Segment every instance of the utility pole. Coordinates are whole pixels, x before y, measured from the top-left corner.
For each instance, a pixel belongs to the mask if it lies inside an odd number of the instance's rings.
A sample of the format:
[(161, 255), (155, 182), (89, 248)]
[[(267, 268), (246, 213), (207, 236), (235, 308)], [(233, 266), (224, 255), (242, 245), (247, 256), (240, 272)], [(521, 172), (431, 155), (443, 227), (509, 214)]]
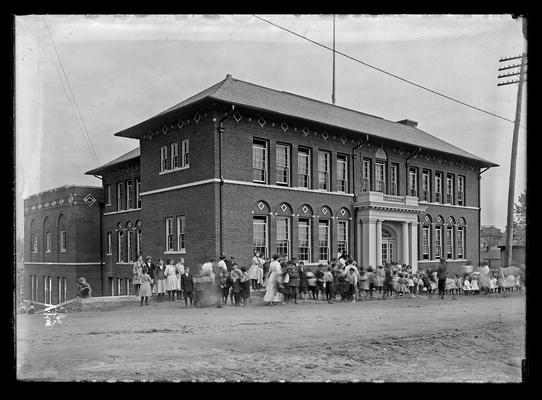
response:
[[(524, 51), (521, 56), (502, 58), (498, 62), (505, 62), (518, 59), (521, 59), (520, 64), (504, 66), (498, 69), (500, 71), (519, 68), (519, 72), (515, 71), (499, 75), (498, 78), (508, 78), (514, 76), (519, 76), (518, 80), (508, 80), (504, 82), (499, 82), (498, 86), (518, 83), (516, 110), (513, 135), (511, 160), (510, 167), (508, 201), (506, 235), (506, 248), (507, 262), (506, 267), (511, 266), (512, 262), (512, 249), (513, 227), (514, 204), (515, 196), (515, 180), (516, 166), (518, 138), (521, 115), (521, 108), (525, 70), (527, 63), (526, 52)], [(522, 19), (524, 36), (526, 39), (526, 32), (525, 27), (526, 21), (525, 17)]]
[(333, 14), (333, 64), (332, 83), (332, 104), (335, 104), (335, 14)]

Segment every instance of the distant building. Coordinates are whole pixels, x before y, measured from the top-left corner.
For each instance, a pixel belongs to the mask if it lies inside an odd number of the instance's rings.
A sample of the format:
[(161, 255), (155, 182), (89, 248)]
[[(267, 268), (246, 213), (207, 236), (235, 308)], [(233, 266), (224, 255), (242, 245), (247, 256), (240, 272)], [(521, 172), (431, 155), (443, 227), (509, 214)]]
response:
[(481, 246), (482, 251), (488, 251), (492, 249), (497, 249), (499, 242), (503, 237), (503, 232), (498, 228), (493, 225), (482, 225), (480, 230)]

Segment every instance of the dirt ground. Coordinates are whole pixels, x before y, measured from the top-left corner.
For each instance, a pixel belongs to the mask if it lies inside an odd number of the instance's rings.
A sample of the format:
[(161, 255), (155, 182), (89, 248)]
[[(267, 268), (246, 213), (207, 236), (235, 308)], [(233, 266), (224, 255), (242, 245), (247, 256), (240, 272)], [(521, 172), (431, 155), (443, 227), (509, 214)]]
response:
[(525, 295), (513, 292), (506, 298), (491, 296), (474, 296), (440, 299), (409, 299), (333, 304), (305, 301), (297, 305), (262, 306), (258, 299), (247, 307), (233, 307), (197, 309), (183, 309), (180, 303), (163, 303), (111, 311), (48, 315), (17, 315), (17, 378), (25, 380), (69, 381), (77, 380), (118, 381), (233, 381), (346, 381), (521, 382), (521, 363), (525, 350)]

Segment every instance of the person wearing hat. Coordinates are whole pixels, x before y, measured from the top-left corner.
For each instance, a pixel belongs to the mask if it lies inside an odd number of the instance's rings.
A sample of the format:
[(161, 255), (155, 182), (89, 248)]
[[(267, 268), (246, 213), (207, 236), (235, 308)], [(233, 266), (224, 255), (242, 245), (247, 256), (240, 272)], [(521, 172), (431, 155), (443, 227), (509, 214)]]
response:
[(165, 272), (166, 268), (163, 258), (158, 258), (159, 264), (155, 267), (154, 274), (155, 286), (154, 284), (153, 292), (159, 296), (159, 300), (163, 302), (166, 290), (166, 277)]
[(152, 264), (152, 258), (150, 255), (146, 257), (146, 261), (145, 266), (147, 268), (147, 272), (149, 276), (151, 279), (151, 296), (155, 294), (154, 287), (154, 272), (155, 266), (153, 262)]
[(437, 270), (438, 286), (438, 293), (442, 300), (444, 298), (447, 273), (447, 264), (446, 260), (442, 259), (441, 259)]

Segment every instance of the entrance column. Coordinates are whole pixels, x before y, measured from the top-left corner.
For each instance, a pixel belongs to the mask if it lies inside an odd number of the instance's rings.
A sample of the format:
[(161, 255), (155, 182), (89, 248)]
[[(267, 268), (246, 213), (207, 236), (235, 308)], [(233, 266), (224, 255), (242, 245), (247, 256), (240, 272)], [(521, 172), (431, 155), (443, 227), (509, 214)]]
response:
[(402, 223), (402, 231), (401, 242), (402, 246), (401, 263), (404, 264), (409, 264), (409, 237), (408, 222), (404, 221)]
[(411, 265), (413, 273), (417, 272), (418, 250), (418, 221), (413, 221), (409, 223), (410, 229), (410, 260), (409, 264)]
[(370, 264), (375, 268), (379, 265), (383, 264), (382, 263), (382, 221), (377, 219), (376, 224), (376, 263), (374, 264)]
[(357, 219), (356, 224), (356, 253), (355, 258), (359, 264), (360, 263), (362, 262), (362, 253), (363, 255), (362, 246), (362, 237), (363, 233), (362, 228), (362, 221)]
[(374, 220), (364, 219), (362, 222), (363, 239), (362, 244), (362, 259), (361, 261), (363, 266), (376, 265), (376, 248), (375, 244), (376, 238), (376, 224)]

